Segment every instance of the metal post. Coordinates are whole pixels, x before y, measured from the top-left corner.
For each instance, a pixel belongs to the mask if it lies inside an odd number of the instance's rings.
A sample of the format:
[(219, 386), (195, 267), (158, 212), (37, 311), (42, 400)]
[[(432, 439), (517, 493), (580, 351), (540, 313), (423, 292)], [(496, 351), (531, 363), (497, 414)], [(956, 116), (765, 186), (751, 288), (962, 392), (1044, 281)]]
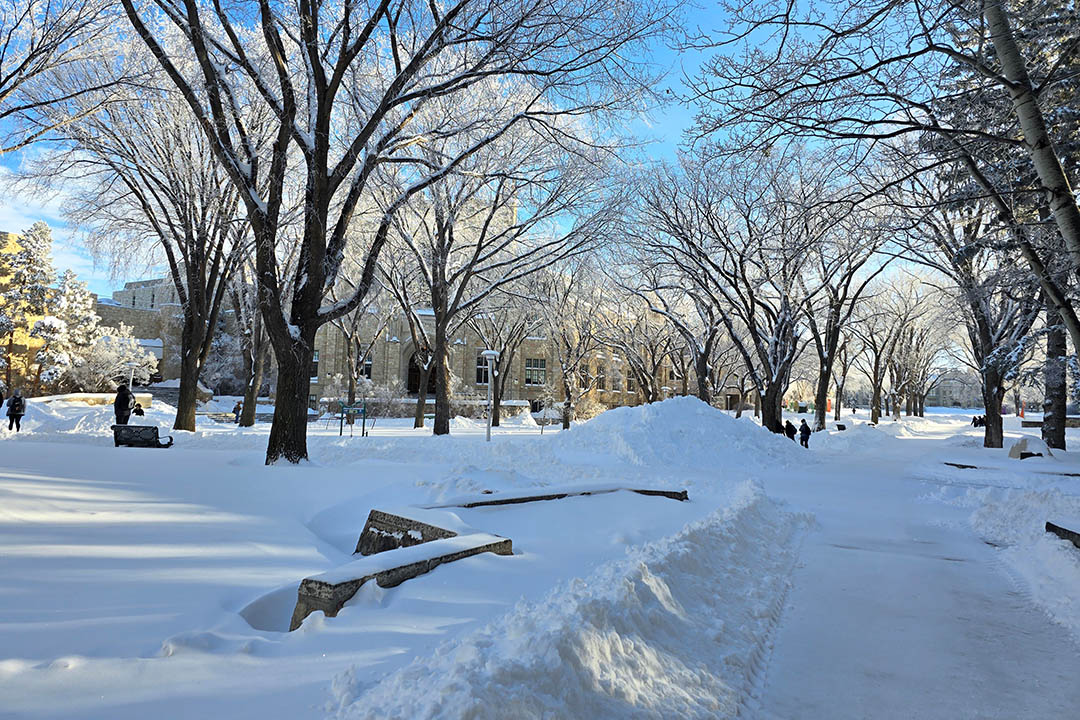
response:
[(486, 440), (489, 442), (491, 438), (493, 395), (493, 384), (495, 380), (494, 369), (494, 362), (499, 356), (498, 351), (487, 349), (480, 354), (486, 359), (487, 365), (487, 417)]

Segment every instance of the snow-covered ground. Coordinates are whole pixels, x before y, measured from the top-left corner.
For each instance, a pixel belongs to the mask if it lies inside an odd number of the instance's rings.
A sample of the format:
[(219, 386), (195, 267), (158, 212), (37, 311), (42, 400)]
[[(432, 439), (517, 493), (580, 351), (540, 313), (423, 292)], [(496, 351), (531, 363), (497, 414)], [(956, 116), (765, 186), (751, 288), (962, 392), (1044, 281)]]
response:
[[(1080, 452), (1018, 461), (983, 447), (966, 413), (943, 411), (874, 428), (847, 416), (848, 431), (814, 434), (810, 451), (688, 398), (613, 411), (564, 432), (522, 419), (503, 424), (485, 444), (483, 423), (455, 418), (452, 436), (436, 438), (405, 420), (378, 420), (369, 437), (338, 437), (337, 421), (309, 425), (310, 462), (298, 467), (262, 466), (268, 424), (245, 429), (205, 421), (167, 450), (112, 448), (111, 408), (31, 401), (21, 435), (0, 434), (0, 717), (128, 718), (161, 717), (311, 718), (1010, 717), (1070, 716), (1080, 697), (1080, 550), (1041, 531), (1045, 520), (1080, 518), (1080, 478)], [(464, 525), (513, 539), (514, 555), (468, 557), (388, 590), (366, 584), (334, 619), (315, 612), (293, 633), (286, 632), (300, 580), (347, 564), (370, 509), (437, 504), (502, 493), (583, 486), (685, 488), (690, 502), (620, 492), (537, 503), (452, 510)], [(169, 434), (171, 408), (155, 403), (145, 418)], [(1019, 421), (1007, 420), (1010, 437), (1019, 436)]]

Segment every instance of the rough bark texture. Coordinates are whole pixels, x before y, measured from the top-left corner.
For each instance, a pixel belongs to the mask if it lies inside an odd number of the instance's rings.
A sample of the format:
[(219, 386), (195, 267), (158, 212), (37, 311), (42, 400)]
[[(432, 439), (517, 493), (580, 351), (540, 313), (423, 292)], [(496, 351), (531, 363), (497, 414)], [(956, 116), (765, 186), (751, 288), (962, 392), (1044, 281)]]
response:
[(992, 368), (984, 368), (982, 374), (982, 391), (984, 402), (986, 423), (984, 437), (984, 448), (1003, 448), (1003, 427), (1001, 411), (1001, 407), (1004, 396), (1003, 382), (1000, 373)]
[(434, 427), (433, 431), (435, 435), (445, 435), (450, 433), (450, 376), (448, 362), (448, 351), (447, 334), (445, 324), (439, 322), (437, 314), (436, 319), (434, 354), (434, 370), (436, 374), (435, 386), (436, 390)]
[(197, 316), (191, 311), (185, 310), (184, 326), (182, 331), (180, 381), (178, 404), (173, 429), (193, 432), (196, 428), (197, 388), (200, 372), (200, 357), (203, 346), (206, 329), (206, 320)]
[(763, 426), (775, 433), (784, 433), (781, 404), (782, 400), (782, 394), (779, 383), (773, 383), (766, 390), (763, 396), (761, 406), (761, 421)]
[(697, 379), (697, 397), (707, 404), (711, 403), (711, 396), (709, 384), (711, 371), (708, 355), (699, 352), (695, 358), (694, 366)]
[(843, 383), (837, 383), (835, 387), (835, 397), (836, 399), (834, 405), (834, 421), (839, 421), (841, 418), (842, 399), (843, 395), (844, 385)]
[(1052, 305), (1047, 303), (1047, 349), (1044, 369), (1045, 377), (1045, 398), (1043, 408), (1042, 438), (1050, 448), (1066, 449), (1065, 426), (1067, 395), (1066, 372), (1066, 336), (1058, 314)]
[(291, 344), (290, 351), (283, 352), (275, 346), (278, 363), (278, 378), (275, 396), (275, 410), (267, 449), (266, 464), (272, 464), (282, 459), (294, 464), (307, 459), (306, 435), (307, 427), (311, 364), (313, 353), (314, 329), (308, 337), (301, 336)]

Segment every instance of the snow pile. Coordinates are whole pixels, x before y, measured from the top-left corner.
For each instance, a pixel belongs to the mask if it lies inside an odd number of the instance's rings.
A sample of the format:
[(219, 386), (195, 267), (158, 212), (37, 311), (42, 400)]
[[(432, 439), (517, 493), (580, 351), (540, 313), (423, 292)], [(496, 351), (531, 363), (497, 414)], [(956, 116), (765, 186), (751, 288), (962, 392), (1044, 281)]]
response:
[[(27, 405), (22, 427), (23, 433), (46, 434), (112, 435), (111, 426), (116, 423), (114, 409), (111, 404), (91, 406), (77, 402), (52, 401), (47, 403), (30, 400)], [(130, 424), (155, 425), (164, 428), (170, 428), (175, 418), (175, 408), (160, 402), (155, 402), (151, 407), (146, 409), (144, 417), (133, 416)]]
[(1080, 533), (1080, 496), (1066, 494), (1055, 488), (1038, 491), (1010, 491), (998, 500), (986, 492), (984, 503), (972, 514), (970, 521), (973, 527), (985, 540), (1001, 547), (1001, 554), (1011, 573), (1028, 592), (1033, 603), (1040, 607), (1055, 621), (1065, 626), (1080, 640), (1080, 550), (1067, 541), (1045, 531), (1045, 522), (1050, 521)]
[(810, 443), (811, 447), (830, 451), (847, 453), (876, 448), (892, 442), (894, 438), (889, 434), (874, 426), (866, 424), (850, 425), (845, 431), (830, 431), (814, 433), (811, 438)]
[(601, 451), (612, 460), (636, 466), (670, 467), (675, 466), (716, 470), (721, 462), (737, 458), (740, 469), (745, 470), (748, 466), (785, 464), (802, 456), (794, 454), (801, 451), (783, 436), (771, 433), (749, 420), (737, 420), (693, 397), (678, 397), (656, 403), (632, 407), (620, 407), (605, 412), (568, 433), (558, 435), (554, 444), (573, 451)]
[(520, 602), (511, 612), (468, 635), (448, 642), (364, 692), (355, 667), (338, 677), (333, 684), (334, 700), (343, 718), (519, 718), (574, 717), (589, 718), (734, 716), (751, 693), (770, 634), (782, 610), (804, 517), (782, 512), (751, 483), (743, 483), (738, 502), (688, 526), (674, 536), (630, 550), (626, 557), (603, 565), (587, 577), (562, 584), (537, 603)]

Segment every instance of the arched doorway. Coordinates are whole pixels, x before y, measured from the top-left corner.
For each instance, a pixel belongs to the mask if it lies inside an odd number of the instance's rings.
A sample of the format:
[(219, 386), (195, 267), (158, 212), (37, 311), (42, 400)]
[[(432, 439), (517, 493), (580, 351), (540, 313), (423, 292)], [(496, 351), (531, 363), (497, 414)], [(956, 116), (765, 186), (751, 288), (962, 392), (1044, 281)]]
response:
[[(410, 357), (408, 369), (407, 384), (407, 391), (410, 395), (414, 395), (418, 394), (420, 385), (421, 370), (417, 361), (417, 356), (414, 352)], [(426, 395), (435, 395), (435, 373), (433, 367), (428, 377)]]

